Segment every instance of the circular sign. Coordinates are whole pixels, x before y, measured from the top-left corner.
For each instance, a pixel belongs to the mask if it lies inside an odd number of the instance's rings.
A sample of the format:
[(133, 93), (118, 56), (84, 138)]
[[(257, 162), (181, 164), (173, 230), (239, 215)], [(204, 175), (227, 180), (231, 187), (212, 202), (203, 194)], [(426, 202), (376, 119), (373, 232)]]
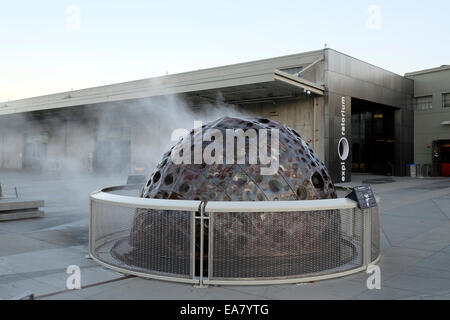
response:
[(341, 160), (344, 161), (348, 158), (349, 152), (349, 145), (348, 140), (344, 137), (343, 137), (339, 140), (338, 147), (338, 153)]

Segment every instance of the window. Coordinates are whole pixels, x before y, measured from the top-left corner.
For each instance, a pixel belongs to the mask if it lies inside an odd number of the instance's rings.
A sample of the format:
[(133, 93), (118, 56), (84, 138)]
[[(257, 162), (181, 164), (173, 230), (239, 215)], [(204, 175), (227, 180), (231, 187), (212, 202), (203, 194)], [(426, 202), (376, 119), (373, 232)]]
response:
[(443, 104), (441, 105), (445, 108), (450, 108), (450, 93), (444, 93), (442, 96)]
[(295, 67), (283, 69), (280, 70), (283, 71), (292, 75), (297, 75), (295, 76), (301, 77), (301, 73), (300, 76), (298, 73), (304, 68), (300, 66), (299, 67)]
[(432, 96), (423, 96), (425, 97), (421, 97), (415, 98), (415, 110), (418, 111), (423, 110), (427, 110), (432, 108)]

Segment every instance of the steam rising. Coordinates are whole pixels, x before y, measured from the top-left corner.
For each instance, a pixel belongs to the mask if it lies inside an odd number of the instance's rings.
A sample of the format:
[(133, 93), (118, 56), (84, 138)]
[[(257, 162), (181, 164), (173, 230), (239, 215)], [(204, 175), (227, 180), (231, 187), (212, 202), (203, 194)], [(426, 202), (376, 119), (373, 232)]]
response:
[[(170, 95), (154, 98), (125, 101), (47, 111), (41, 114), (27, 113), (15, 116), (13, 134), (24, 139), (21, 147), (19, 141), (4, 143), (3, 150), (15, 153), (18, 163), (22, 159), (23, 165), (40, 170), (45, 174), (72, 175), (91, 173), (93, 167), (96, 173), (101, 172), (107, 175), (118, 174), (125, 176), (131, 173), (142, 174), (150, 174), (167, 149), (176, 142), (170, 140), (173, 130), (180, 128), (192, 129), (195, 121), (211, 121), (224, 116), (241, 116), (236, 107), (224, 103), (220, 93), (214, 103), (192, 105), (181, 96)], [(8, 159), (4, 159), (2, 167), (8, 166)]]

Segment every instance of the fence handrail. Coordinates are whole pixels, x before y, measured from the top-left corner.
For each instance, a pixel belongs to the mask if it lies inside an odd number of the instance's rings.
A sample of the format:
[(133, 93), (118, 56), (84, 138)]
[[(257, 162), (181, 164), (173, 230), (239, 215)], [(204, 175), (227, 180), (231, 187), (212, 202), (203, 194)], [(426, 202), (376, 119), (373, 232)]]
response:
[(155, 209), (166, 210), (189, 211), (197, 211), (202, 201), (196, 200), (181, 200), (159, 199), (154, 199), (135, 197), (113, 194), (101, 191), (97, 191), (90, 194), (90, 199), (108, 204), (114, 204), (126, 207), (136, 208)]
[[(345, 198), (339, 198), (335, 199), (303, 200), (279, 201), (209, 201), (206, 203), (205, 212), (283, 212), (331, 210), (342, 209), (352, 209), (357, 207), (357, 203), (351, 199)], [(130, 189), (129, 185), (104, 188), (98, 191), (91, 193), (90, 198), (96, 201), (124, 206), (134, 208), (187, 211), (197, 211), (202, 201), (198, 200), (155, 199), (120, 195), (109, 193), (111, 191), (125, 189)], [(378, 203), (380, 199), (376, 196)]]
[(357, 203), (352, 200), (344, 198), (339, 198), (337, 199), (309, 200), (276, 201), (209, 201), (205, 208), (205, 212), (282, 212), (305, 211), (327, 210), (342, 209), (351, 209), (357, 207)]

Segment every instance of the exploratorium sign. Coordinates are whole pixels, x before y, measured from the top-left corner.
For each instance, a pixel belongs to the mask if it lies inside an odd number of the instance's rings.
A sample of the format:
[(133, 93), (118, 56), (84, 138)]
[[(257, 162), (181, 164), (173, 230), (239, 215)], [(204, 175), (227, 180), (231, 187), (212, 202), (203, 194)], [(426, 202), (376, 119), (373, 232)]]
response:
[(338, 155), (340, 160), (339, 165), (340, 178), (340, 182), (345, 182), (347, 175), (347, 169), (346, 162), (349, 156), (350, 148), (349, 143), (347, 138), (346, 121), (346, 110), (347, 112), (346, 98), (344, 95), (341, 99), (341, 106), (340, 115), (341, 119), (340, 121), (341, 131), (340, 129), (341, 136), (338, 143), (337, 148)]

